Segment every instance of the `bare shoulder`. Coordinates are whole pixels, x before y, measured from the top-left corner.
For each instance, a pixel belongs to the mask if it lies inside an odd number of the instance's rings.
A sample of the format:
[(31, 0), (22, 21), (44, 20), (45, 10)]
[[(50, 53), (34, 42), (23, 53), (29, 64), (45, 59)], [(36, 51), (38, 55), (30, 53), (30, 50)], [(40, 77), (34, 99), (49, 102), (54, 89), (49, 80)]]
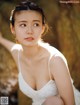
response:
[(64, 55), (57, 49), (55, 47), (51, 46), (47, 43), (42, 43), (42, 46), (45, 50), (48, 55), (49, 55), (50, 59), (50, 64), (51, 68), (53, 68), (59, 66), (57, 67), (61, 66), (59, 67), (63, 66), (66, 66), (67, 68), (67, 61)]
[(52, 73), (55, 77), (56, 79), (56, 76), (61, 77), (58, 75), (62, 74), (66, 75), (66, 77), (69, 72), (69, 70), (66, 58), (65, 59), (64, 55), (61, 53), (57, 54), (54, 54), (56, 55), (52, 56), (50, 63), (51, 71)]
[(52, 57), (50, 62), (51, 66), (55, 66), (56, 68), (56, 66), (61, 67), (66, 66), (64, 67), (68, 67), (67, 61), (63, 54), (59, 54), (58, 56), (57, 54), (53, 56)]
[(22, 46), (19, 44), (14, 44), (11, 49), (11, 52), (14, 59), (17, 64), (18, 58), (18, 54), (21, 49), (22, 51)]
[(22, 46), (19, 44), (14, 44), (11, 49), (11, 51), (18, 51), (22, 49)]
[[(62, 80), (61, 81), (66, 78), (70, 78), (70, 75), (68, 66), (67, 61), (64, 55), (58, 50), (54, 47), (50, 46), (49, 51), (51, 57), (50, 60), (50, 70), (52, 75), (55, 80), (60, 80), (58, 81)], [(63, 76), (63, 74), (64, 74), (64, 75)]]

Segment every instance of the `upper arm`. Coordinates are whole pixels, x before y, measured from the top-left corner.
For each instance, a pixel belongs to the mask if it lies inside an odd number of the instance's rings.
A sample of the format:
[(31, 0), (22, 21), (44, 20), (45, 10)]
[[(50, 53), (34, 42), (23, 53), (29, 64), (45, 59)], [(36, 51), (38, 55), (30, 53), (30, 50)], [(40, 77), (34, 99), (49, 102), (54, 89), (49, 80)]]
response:
[(54, 57), (51, 61), (51, 71), (56, 83), (59, 93), (63, 100), (65, 104), (66, 105), (74, 105), (74, 94), (72, 85), (70, 76), (67, 64), (66, 63), (62, 57), (58, 56)]
[[(2, 37), (0, 42), (11, 54), (16, 63), (17, 63), (17, 57), (18, 57), (18, 48), (19, 48), (19, 46), (16, 46), (16, 44), (13, 42)], [(15, 46), (16, 46), (16, 47)]]

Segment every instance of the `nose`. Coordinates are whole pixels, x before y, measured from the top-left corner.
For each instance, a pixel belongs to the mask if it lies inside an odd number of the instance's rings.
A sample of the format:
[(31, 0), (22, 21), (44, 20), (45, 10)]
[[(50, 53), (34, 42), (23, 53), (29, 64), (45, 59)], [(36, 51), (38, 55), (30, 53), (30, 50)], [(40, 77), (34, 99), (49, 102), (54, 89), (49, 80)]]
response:
[(33, 31), (32, 26), (28, 25), (27, 30), (27, 34), (33, 34)]

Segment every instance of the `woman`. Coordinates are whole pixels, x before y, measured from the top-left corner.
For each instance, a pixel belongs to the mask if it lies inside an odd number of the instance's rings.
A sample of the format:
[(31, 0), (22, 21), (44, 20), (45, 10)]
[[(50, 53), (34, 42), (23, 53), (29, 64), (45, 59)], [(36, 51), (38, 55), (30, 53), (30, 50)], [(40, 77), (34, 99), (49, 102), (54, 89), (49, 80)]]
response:
[[(75, 105), (75, 101), (74, 92), (72, 83), (69, 72), (66, 60), (64, 56), (55, 48), (41, 41), (41, 38), (44, 33), (45, 33), (46, 29), (46, 21), (43, 10), (36, 4), (30, 1), (26, 1), (22, 2), (18, 5), (12, 11), (10, 19), (10, 25), (11, 31), (15, 37), (16, 41), (20, 44), (16, 44), (3, 38), (4, 37), (0, 36), (0, 43), (8, 49), (11, 53), (17, 65), (19, 72), (18, 78), (19, 82), (19, 86), (22, 92), (26, 95), (30, 97), (33, 101), (32, 105)], [(77, 102), (76, 105), (79, 105), (80, 102)]]

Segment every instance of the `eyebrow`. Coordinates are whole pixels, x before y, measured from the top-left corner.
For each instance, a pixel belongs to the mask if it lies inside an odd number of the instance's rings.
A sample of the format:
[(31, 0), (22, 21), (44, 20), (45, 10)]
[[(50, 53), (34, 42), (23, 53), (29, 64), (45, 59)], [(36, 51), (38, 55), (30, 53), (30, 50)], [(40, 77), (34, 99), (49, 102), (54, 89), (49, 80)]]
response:
[(40, 20), (33, 20), (35, 23), (35, 21), (40, 22)]
[[(27, 22), (25, 23), (29, 22), (25, 20), (18, 21), (19, 23), (22, 22)], [(33, 22), (40, 22), (40, 20), (33, 20)]]

